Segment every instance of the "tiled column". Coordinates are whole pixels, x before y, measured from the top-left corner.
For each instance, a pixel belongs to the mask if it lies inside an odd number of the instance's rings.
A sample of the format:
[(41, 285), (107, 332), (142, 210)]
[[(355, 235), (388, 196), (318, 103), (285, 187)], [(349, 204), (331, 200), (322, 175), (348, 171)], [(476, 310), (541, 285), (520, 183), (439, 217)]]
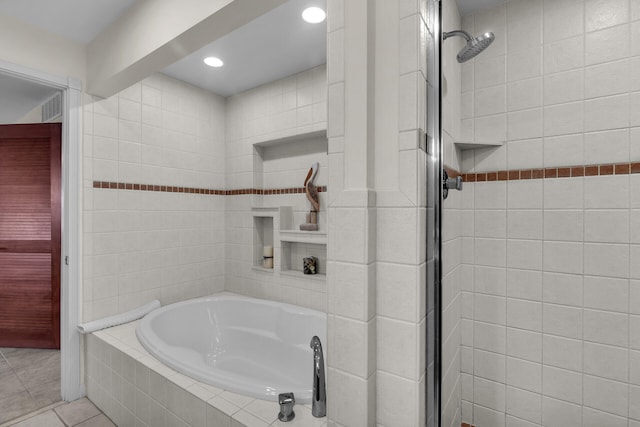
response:
[(373, 35), (373, 2), (362, 0), (329, 0), (328, 5), (328, 124), (330, 181), (328, 262), (328, 311), (329, 317), (328, 340), (328, 416), (330, 425), (357, 426), (375, 426), (375, 268), (375, 200), (371, 191), (372, 171), (372, 136), (373, 76), (371, 44)]
[(380, 426), (425, 426), (426, 294), (426, 203), (425, 190), (427, 162), (425, 148), (427, 87), (426, 54), (429, 37), (429, 10), (427, 1), (407, 1), (395, 2), (377, 1), (376, 6), (376, 59), (375, 150), (376, 158), (375, 183), (377, 207), (376, 254), (376, 294), (377, 361), (376, 420)]
[(328, 415), (330, 425), (357, 426), (424, 425), (425, 355), (426, 315), (424, 300), (426, 200), (424, 194), (426, 155), (421, 141), (426, 129), (426, 92), (425, 45), (428, 17), (427, 2), (410, 1), (390, 2), (383, 0), (329, 0), (328, 5), (328, 120), (330, 187), (329, 205), (328, 344)]

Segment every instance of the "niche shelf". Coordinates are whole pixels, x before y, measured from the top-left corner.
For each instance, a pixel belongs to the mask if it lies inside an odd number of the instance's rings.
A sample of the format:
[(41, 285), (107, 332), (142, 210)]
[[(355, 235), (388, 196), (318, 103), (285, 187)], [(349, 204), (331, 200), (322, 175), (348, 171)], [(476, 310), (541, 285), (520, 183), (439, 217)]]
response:
[[(253, 270), (269, 273), (277, 272), (282, 275), (296, 277), (301, 279), (326, 280), (326, 257), (327, 235), (325, 231), (303, 231), (294, 229), (292, 208), (287, 206), (279, 207), (256, 207), (252, 208), (254, 231), (253, 260), (252, 266)], [(303, 273), (303, 258), (309, 256), (316, 256), (319, 261), (317, 275), (308, 275)], [(263, 247), (268, 245), (273, 246), (274, 250), (274, 269), (262, 268), (263, 252)]]
[(318, 273), (313, 275), (305, 274), (301, 271), (293, 270), (283, 270), (282, 272), (281, 270), (281, 275), (296, 277), (302, 279), (308, 279), (321, 281), (325, 281), (326, 279), (326, 274), (324, 273)]
[(327, 237), (326, 233), (319, 231), (303, 231), (292, 229), (287, 230), (280, 230), (280, 242), (287, 242), (302, 243), (313, 244), (326, 245), (327, 241)]
[[(289, 215), (285, 220), (280, 222), (279, 239), (280, 249), (280, 274), (307, 279), (322, 280), (326, 280), (326, 255), (327, 235), (325, 231), (305, 231), (293, 228), (298, 225), (293, 223), (293, 215)], [(303, 258), (309, 256), (315, 256), (319, 259), (318, 268), (318, 273), (314, 275), (307, 275), (303, 273)]]
[[(280, 246), (277, 232), (281, 220), (289, 221), (288, 217), (291, 216), (291, 207), (254, 207), (252, 209), (254, 236), (252, 269), (259, 271), (273, 273), (276, 268), (278, 259), (278, 249)], [(263, 255), (263, 250), (264, 246), (273, 246), (274, 261), (273, 268), (266, 268), (262, 267)]]
[(455, 147), (459, 148), (461, 150), (468, 150), (482, 148), (498, 147), (503, 145), (505, 141), (486, 141), (482, 142), (468, 141), (461, 141), (459, 142), (454, 142)]
[[(305, 239), (281, 240), (280, 273), (283, 275), (320, 280), (326, 280), (326, 235), (325, 237), (325, 243), (316, 243), (318, 242), (308, 243)], [(319, 260), (317, 267), (318, 271), (316, 275), (303, 274), (303, 257), (316, 256)]]

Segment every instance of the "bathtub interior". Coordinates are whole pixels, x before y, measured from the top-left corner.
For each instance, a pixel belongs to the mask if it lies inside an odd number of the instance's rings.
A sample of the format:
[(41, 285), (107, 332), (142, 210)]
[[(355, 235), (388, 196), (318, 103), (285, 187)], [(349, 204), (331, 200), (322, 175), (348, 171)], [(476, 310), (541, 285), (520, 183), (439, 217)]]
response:
[(289, 305), (242, 297), (222, 296), (181, 302), (158, 310), (147, 315), (138, 325), (136, 333), (143, 346), (158, 359), (180, 372), (207, 383), (254, 397), (269, 400), (276, 400), (279, 393), (293, 391), (300, 402), (310, 402), (311, 396), (313, 365), (313, 354), (309, 344), (313, 335), (318, 335), (324, 344), (326, 337), (326, 314)]

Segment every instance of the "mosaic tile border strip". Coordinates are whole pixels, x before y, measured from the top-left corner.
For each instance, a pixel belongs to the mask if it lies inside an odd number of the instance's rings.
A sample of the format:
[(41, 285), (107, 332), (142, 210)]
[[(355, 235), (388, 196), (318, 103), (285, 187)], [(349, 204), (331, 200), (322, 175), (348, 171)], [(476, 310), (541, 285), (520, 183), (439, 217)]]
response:
[[(180, 193), (229, 196), (234, 195), (271, 195), (294, 194), (305, 193), (305, 187), (300, 187), (269, 189), (258, 189), (254, 188), (230, 190), (209, 189), (189, 187), (182, 187), (158, 185), (129, 183), (101, 181), (93, 181), (93, 188), (126, 190), (139, 191), (150, 191), (176, 193)], [(327, 192), (327, 186), (321, 186), (317, 187), (317, 192)]]
[(504, 181), (515, 180), (542, 179), (595, 176), (619, 175), (640, 173), (640, 162), (634, 162), (630, 163), (624, 163), (589, 165), (548, 168), (494, 171), (477, 173), (461, 173), (449, 167), (445, 167), (450, 177), (462, 176), (465, 182)]

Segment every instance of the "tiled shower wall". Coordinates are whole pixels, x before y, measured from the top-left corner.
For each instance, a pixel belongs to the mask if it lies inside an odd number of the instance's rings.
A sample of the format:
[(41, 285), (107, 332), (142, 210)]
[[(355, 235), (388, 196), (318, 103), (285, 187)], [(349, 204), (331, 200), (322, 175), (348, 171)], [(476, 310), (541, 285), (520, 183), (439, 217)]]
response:
[[(550, 178), (467, 183), (462, 198), (464, 285), (462, 296), (462, 419), (479, 427), (545, 425), (640, 426), (640, 270), (640, 174), (618, 174), (551, 178), (555, 169), (545, 174)], [(507, 141), (502, 147), (468, 151), (463, 154), (463, 172), (503, 171), (634, 162), (640, 160), (640, 2), (625, 0), (519, 0), (463, 19), (464, 28), (474, 34), (491, 30), (497, 35), (494, 44), (478, 57), (462, 66), (462, 138), (478, 142)]]
[[(224, 99), (158, 73), (107, 99), (86, 98), (84, 110), (84, 251), (83, 320), (87, 321), (122, 312), (154, 299), (159, 299), (163, 304), (224, 290), (225, 264), (225, 197), (220, 195), (133, 190), (133, 184), (210, 189), (225, 189), (225, 146)], [(94, 183), (104, 181), (122, 189), (95, 188)]]
[[(226, 133), (227, 189), (262, 188), (266, 189), (302, 187), (309, 168), (316, 161), (320, 165), (315, 184), (326, 187), (328, 181), (326, 133), (327, 119), (326, 66), (322, 65), (303, 72), (227, 98)], [(290, 206), (294, 214), (292, 228), (297, 229), (300, 223), (305, 222), (305, 213), (310, 210), (310, 205), (304, 193), (267, 195), (238, 195), (228, 198), (226, 216), (227, 229), (226, 290), (246, 295), (290, 303), (326, 311), (326, 280), (318, 278), (295, 277), (252, 269), (254, 258), (254, 221), (251, 207), (267, 207)], [(257, 151), (253, 145), (316, 132), (320, 135), (305, 141), (277, 147), (265, 147), (263, 151)], [(319, 231), (327, 232), (326, 206), (326, 193), (320, 193)], [(319, 258), (322, 272), (326, 269), (326, 245), (308, 251)], [(274, 263), (281, 264), (280, 254), (276, 247)], [(297, 250), (304, 250), (303, 245), (297, 245)]]

